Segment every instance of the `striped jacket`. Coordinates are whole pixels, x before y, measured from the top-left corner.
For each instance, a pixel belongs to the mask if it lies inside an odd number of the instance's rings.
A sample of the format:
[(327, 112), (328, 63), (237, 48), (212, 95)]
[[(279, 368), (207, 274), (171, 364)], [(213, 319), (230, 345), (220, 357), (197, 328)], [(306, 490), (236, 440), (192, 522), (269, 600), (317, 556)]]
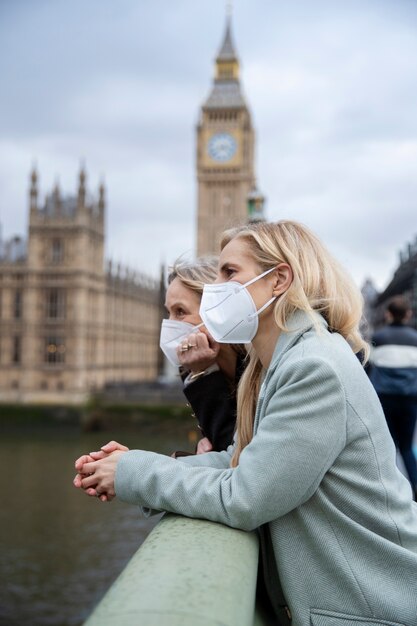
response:
[(372, 345), (371, 362), (372, 366), (370, 378), (378, 394), (389, 394), (413, 396), (417, 396), (417, 331), (405, 325), (393, 323), (376, 332), (372, 338)]

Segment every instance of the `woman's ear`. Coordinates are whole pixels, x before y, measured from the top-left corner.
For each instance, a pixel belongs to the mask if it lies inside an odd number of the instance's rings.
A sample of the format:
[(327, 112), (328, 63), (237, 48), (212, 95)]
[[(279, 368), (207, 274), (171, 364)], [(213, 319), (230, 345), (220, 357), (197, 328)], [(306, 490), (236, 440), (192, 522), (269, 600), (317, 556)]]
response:
[(293, 279), (293, 273), (291, 267), (286, 263), (282, 263), (277, 266), (275, 271), (273, 275), (275, 279), (273, 287), (273, 295), (278, 296), (286, 292), (292, 283)]

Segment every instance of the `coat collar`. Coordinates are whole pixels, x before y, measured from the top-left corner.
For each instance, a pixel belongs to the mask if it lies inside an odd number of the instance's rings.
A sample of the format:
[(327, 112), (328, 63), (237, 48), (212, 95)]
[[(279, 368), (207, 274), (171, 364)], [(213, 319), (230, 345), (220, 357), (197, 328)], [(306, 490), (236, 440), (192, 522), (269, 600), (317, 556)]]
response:
[(293, 314), (286, 322), (287, 330), (281, 332), (275, 347), (269, 368), (270, 371), (273, 367), (274, 368), (284, 353), (308, 330), (315, 326), (319, 328), (327, 329), (328, 325), (327, 323), (321, 314), (315, 311), (308, 313), (301, 310), (296, 310)]
[(323, 317), (318, 313), (314, 311), (309, 314), (298, 309), (289, 319), (286, 324), (287, 330), (282, 332), (279, 337), (276, 344), (269, 368), (263, 372), (263, 378), (257, 405), (254, 423), (254, 432), (256, 432), (258, 427), (260, 414), (261, 414), (263, 402), (268, 384), (281, 359), (285, 352), (291, 348), (306, 331), (316, 326), (318, 328), (327, 329), (327, 323)]

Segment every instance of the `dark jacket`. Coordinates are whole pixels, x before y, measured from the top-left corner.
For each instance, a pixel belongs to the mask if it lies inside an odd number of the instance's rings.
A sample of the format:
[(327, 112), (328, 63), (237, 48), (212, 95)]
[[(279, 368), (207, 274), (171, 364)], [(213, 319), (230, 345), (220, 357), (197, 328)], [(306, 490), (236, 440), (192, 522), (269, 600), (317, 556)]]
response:
[(198, 421), (202, 434), (209, 439), (213, 446), (214, 451), (224, 450), (232, 443), (236, 421), (236, 400), (237, 386), (245, 367), (245, 357), (239, 354), (237, 358), (235, 380), (233, 386), (228, 382), (225, 376), (220, 370), (204, 376), (189, 384), (184, 389), (184, 393)]
[(384, 327), (373, 335), (372, 340), (371, 366), (370, 378), (378, 394), (391, 394), (417, 397), (417, 331), (405, 325), (393, 323)]

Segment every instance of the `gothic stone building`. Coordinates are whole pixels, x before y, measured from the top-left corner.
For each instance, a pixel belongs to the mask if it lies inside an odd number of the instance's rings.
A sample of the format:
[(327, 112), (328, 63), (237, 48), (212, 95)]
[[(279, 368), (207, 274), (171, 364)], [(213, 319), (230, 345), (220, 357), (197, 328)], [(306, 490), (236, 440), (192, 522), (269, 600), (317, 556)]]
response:
[(102, 387), (107, 383), (155, 379), (157, 374), (160, 313), (159, 285), (153, 279), (104, 263), (105, 215), (104, 186), (100, 186), (98, 199), (90, 198), (86, 190), (86, 177), (83, 168), (79, 176), (78, 195), (62, 198), (58, 186), (47, 196), (43, 206), (39, 205), (37, 175), (33, 170), (31, 177), (29, 227), (27, 243), (17, 237), (7, 243), (0, 243), (0, 402), (66, 402), (77, 403), (84, 400), (91, 391)]
[[(158, 347), (163, 289), (153, 280), (104, 262), (105, 212), (104, 187), (100, 187), (98, 199), (94, 200), (87, 195), (85, 171), (81, 169), (77, 196), (62, 197), (57, 186), (41, 206), (39, 202), (37, 174), (34, 170), (31, 177), (29, 227), (27, 242), (17, 237), (6, 243), (0, 241), (0, 402), (81, 402), (92, 391), (110, 383), (152, 380), (162, 371), (161, 354)], [(238, 58), (233, 44), (229, 17), (220, 51), (216, 59), (216, 75), (209, 95), (201, 109), (197, 132), (197, 172), (198, 194), (197, 225), (197, 254), (218, 253), (220, 235), (224, 229), (253, 220), (263, 219), (263, 196), (257, 191), (254, 168), (255, 137), (250, 113), (241, 89)]]
[(417, 329), (417, 237), (414, 242), (407, 245), (406, 249), (400, 252), (399, 259), (399, 264), (391, 280), (383, 292), (378, 295), (375, 299), (373, 309), (373, 323), (376, 328), (384, 324), (384, 313), (389, 302), (392, 297), (399, 295), (406, 297), (410, 303), (412, 308), (412, 317), (409, 324)]
[(197, 172), (198, 194), (197, 229), (197, 255), (219, 253), (219, 240), (223, 230), (252, 220), (263, 219), (263, 198), (256, 188), (254, 165), (254, 150), (255, 138), (250, 113), (242, 92), (239, 77), (239, 62), (234, 47), (231, 34), (231, 21), (230, 16), (227, 21), (225, 36), (219, 53), (216, 59), (216, 73), (210, 94), (201, 109), (199, 122), (197, 128)]

